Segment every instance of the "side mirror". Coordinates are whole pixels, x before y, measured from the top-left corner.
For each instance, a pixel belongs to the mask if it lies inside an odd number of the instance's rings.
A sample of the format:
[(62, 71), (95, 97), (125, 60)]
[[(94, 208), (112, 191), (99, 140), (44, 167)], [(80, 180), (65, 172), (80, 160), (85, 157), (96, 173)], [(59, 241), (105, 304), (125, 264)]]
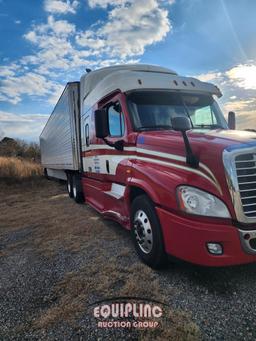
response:
[(191, 121), (190, 121), (188, 117), (182, 116), (178, 116), (173, 118), (172, 117), (171, 124), (172, 122), (172, 127), (174, 130), (184, 132), (189, 130), (192, 129)]
[(113, 143), (108, 141), (106, 137), (110, 135), (109, 124), (108, 114), (106, 110), (102, 109), (97, 109), (99, 110), (95, 110), (95, 125), (96, 137), (104, 140), (106, 144), (118, 150), (122, 151), (124, 148), (124, 141), (122, 140), (117, 141)]
[(236, 129), (236, 116), (235, 112), (230, 111), (228, 114), (228, 125), (229, 129), (234, 130)]
[(95, 111), (95, 126), (96, 136), (97, 138), (101, 138), (103, 139), (109, 135), (109, 129), (108, 114), (106, 110), (102, 109), (99, 109)]

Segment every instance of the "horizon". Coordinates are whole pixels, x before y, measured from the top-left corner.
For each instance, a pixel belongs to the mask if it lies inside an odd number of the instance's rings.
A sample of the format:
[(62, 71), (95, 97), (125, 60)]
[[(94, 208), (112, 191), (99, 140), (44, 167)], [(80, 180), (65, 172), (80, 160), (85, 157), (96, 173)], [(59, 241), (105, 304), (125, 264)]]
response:
[(256, 2), (248, 0), (217, 0), (212, 2), (201, 0), (115, 0), (46, 0), (39, 2), (29, 0), (17, 1), (0, 0), (1, 33), (0, 74), (0, 141), (4, 136), (36, 143), (43, 128), (67, 82), (80, 79), (86, 68), (96, 69), (101, 67), (129, 63), (155, 64), (175, 70), (181, 75), (197, 77), (201, 80), (214, 83), (222, 90), (223, 97), (218, 101), (225, 115), (230, 111), (237, 112), (237, 129), (256, 129), (254, 114), (256, 107), (256, 27), (254, 15), (256, 11)]

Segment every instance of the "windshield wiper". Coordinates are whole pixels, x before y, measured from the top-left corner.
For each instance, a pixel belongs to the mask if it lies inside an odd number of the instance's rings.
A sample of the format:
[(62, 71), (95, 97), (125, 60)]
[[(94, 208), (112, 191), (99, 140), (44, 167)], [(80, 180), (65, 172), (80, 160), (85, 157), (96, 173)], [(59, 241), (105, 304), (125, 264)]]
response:
[(147, 130), (168, 130), (172, 129), (172, 127), (168, 125), (159, 125), (155, 126), (146, 126), (140, 127), (136, 130), (142, 131)]
[(198, 128), (207, 129), (216, 129), (221, 128), (219, 129), (224, 129), (221, 125), (215, 124), (202, 124), (198, 125), (194, 125), (193, 127), (194, 129)]

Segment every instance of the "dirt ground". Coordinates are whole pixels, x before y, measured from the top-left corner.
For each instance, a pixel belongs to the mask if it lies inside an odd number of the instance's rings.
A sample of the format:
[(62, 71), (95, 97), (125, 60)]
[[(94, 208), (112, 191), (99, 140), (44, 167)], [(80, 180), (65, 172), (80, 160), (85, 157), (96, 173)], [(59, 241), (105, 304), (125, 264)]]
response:
[[(204, 269), (181, 263), (168, 265), (167, 269), (159, 271), (152, 270), (139, 261), (133, 247), (129, 233), (115, 223), (103, 219), (93, 210), (86, 205), (78, 205), (66, 195), (65, 184), (43, 179), (39, 179), (32, 182), (8, 185), (0, 183), (1, 196), (0, 203), (0, 340), (18, 339), (71, 340), (114, 340), (118, 339), (133, 340), (230, 340), (253, 340), (256, 336), (255, 310), (253, 300), (256, 276), (256, 265), (224, 269)], [(164, 303), (162, 316), (159, 321), (159, 327), (154, 329), (116, 328), (97, 328), (97, 320), (93, 315), (93, 309), (97, 301), (129, 296), (153, 299)]]

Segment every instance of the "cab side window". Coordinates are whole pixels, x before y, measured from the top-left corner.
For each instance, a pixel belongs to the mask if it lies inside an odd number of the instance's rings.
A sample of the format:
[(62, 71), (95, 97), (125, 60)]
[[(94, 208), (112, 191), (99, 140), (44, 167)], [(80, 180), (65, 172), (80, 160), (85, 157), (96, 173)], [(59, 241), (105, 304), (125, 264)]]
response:
[(109, 128), (110, 136), (115, 137), (120, 137), (124, 135), (125, 126), (124, 121), (124, 116), (120, 105), (117, 101), (117, 103), (111, 104), (108, 108), (108, 112)]

